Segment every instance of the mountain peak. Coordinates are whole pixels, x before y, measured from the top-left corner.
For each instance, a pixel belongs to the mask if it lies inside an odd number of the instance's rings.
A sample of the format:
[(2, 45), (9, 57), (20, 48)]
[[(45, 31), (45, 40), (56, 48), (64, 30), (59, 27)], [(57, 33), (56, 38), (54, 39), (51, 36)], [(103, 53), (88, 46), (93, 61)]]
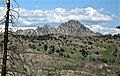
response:
[(78, 21), (74, 20), (70, 20), (67, 22), (63, 23), (58, 27), (58, 31), (62, 34), (68, 35), (81, 36), (88, 36), (92, 35), (92, 36), (96, 34), (90, 30), (90, 29), (86, 27)]
[(120, 26), (115, 27), (118, 29), (120, 29)]
[(43, 27), (37, 27), (37, 29), (36, 30), (38, 35), (42, 35), (55, 34), (69, 35), (78, 36), (79, 37), (92, 36), (96, 34), (90, 30), (90, 29), (86, 27), (78, 21), (74, 20), (68, 20), (70, 21), (61, 24), (56, 28), (52, 27), (48, 25), (44, 25)]
[(82, 24), (78, 21), (76, 20), (69, 20), (68, 23), (78, 24)]
[(61, 24), (58, 28), (63, 28), (61, 27), (69, 28), (73, 29), (74, 27), (76, 29), (80, 27), (84, 27), (85, 26), (78, 21), (74, 20), (69, 20), (69, 21)]
[(47, 25), (47, 24), (42, 27), (46, 28), (50, 28), (50, 25)]
[(41, 36), (42, 35), (53, 34), (55, 34), (57, 32), (56, 29), (57, 28), (54, 28), (49, 25), (45, 25), (42, 27), (38, 27), (37, 30)]

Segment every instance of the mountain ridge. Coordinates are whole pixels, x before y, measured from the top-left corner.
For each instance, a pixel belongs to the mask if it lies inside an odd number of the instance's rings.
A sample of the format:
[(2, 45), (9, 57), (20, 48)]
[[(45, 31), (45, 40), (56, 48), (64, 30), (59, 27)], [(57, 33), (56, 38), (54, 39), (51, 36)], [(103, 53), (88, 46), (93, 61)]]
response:
[(54, 27), (49, 26), (51, 25), (45, 25), (42, 27), (37, 27), (37, 29), (35, 30), (31, 29), (25, 30), (17, 30), (16, 34), (29, 35), (42, 35), (55, 34), (70, 35), (83, 37), (86, 36), (93, 36), (97, 34), (95, 33), (88, 28), (86, 27), (78, 21), (74, 20), (69, 20), (68, 22), (62, 23), (56, 28)]

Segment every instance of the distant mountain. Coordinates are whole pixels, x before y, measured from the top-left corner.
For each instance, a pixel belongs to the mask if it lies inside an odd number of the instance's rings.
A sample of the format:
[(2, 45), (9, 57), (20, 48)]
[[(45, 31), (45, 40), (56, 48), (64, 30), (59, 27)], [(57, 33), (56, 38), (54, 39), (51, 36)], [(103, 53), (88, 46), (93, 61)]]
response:
[(55, 34), (70, 35), (83, 37), (84, 36), (90, 36), (97, 35), (95, 33), (88, 28), (86, 27), (78, 21), (72, 20), (68, 20), (70, 21), (61, 24), (56, 28), (52, 27), (48, 25), (44, 25), (43, 27), (37, 27), (37, 29), (35, 30), (30, 29), (26, 30), (19, 30), (15, 33), (20, 34), (21, 34), (24, 35), (22, 34), (27, 35), (40, 35)]
[(68, 22), (63, 23), (57, 28), (59, 33), (66, 35), (70, 35), (79, 36), (92, 36), (96, 34), (88, 28), (86, 27), (78, 21), (73, 20), (69, 20)]
[(120, 25), (116, 27), (116, 28), (120, 29)]
[(38, 27), (37, 30), (40, 35), (42, 35), (53, 34), (57, 33), (57, 29), (53, 27), (48, 26), (50, 25), (45, 25), (42, 27)]

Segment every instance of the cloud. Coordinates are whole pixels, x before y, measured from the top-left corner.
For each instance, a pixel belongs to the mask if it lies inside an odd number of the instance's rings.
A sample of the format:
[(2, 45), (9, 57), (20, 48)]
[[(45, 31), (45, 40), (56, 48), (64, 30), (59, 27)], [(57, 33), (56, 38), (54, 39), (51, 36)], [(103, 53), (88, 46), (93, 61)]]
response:
[(90, 26), (88, 25), (84, 25), (87, 27), (91, 30), (95, 32), (97, 32), (103, 34), (103, 35), (108, 34), (112, 34), (112, 35), (116, 34), (120, 34), (120, 30), (116, 28), (112, 28), (111, 26), (111, 28), (105, 27), (98, 25), (94, 25)]
[[(39, 10), (41, 9), (33, 10), (29, 10), (21, 8), (18, 9), (18, 8), (13, 9), (17, 11), (19, 10), (20, 17), (19, 18), (18, 22), (18, 26), (39, 26), (47, 23), (50, 24), (55, 23), (53, 24), (58, 24), (64, 22), (65, 22), (72, 19), (84, 22), (88, 24), (91, 23), (95, 25), (90, 26), (86, 26), (89, 28), (93, 31), (95, 32), (99, 32), (103, 34), (116, 34), (120, 33), (120, 30), (119, 30), (115, 28), (101, 27), (103, 26), (98, 25), (99, 23), (102, 24), (109, 22), (111, 22), (116, 15), (115, 14), (109, 15), (105, 14), (105, 10), (102, 8), (101, 8), (97, 10), (91, 7), (87, 7), (85, 8), (75, 8), (70, 10), (62, 8), (57, 8), (50, 10)], [(0, 19), (2, 19), (5, 14), (5, 11), (4, 7), (0, 7)]]
[[(41, 9), (35, 10), (26, 10), (28, 9), (19, 8), (19, 11), (20, 16), (18, 24), (20, 26), (31, 25), (43, 23), (58, 23), (65, 22), (71, 19), (78, 20), (83, 22), (92, 23), (104, 23), (109, 22), (113, 20), (111, 16), (108, 15), (101, 12), (98, 11), (100, 10), (97, 10), (91, 7), (86, 7), (88, 8), (76, 8), (69, 10), (62, 8), (57, 8), (50, 10), (39, 10)], [(1, 19), (4, 14), (3, 10), (5, 9), (2, 7), (0, 7), (0, 17)], [(18, 8), (13, 9), (17, 11), (18, 9)]]

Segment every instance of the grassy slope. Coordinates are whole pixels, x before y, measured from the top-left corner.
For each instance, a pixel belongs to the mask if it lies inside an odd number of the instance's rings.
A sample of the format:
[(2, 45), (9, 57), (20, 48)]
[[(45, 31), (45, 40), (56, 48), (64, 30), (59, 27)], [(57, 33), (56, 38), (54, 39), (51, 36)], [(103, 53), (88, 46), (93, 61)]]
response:
[[(24, 48), (24, 49), (26, 53), (21, 54), (25, 56), (23, 57), (25, 60), (24, 62), (28, 73), (33, 74), (33, 76), (36, 74), (39, 74), (40, 72), (35, 73), (34, 71), (33, 73), (33, 68), (35, 71), (35, 68), (42, 68), (48, 71), (43, 71), (42, 74), (48, 74), (59, 75), (59, 71), (61, 73), (62, 70), (65, 70), (77, 71), (76, 74), (86, 75), (94, 75), (92, 74), (99, 75), (104, 75), (108, 74), (117, 75), (120, 71), (120, 37), (107, 36), (95, 37), (90, 37), (82, 38), (71, 36), (53, 35), (48, 35), (44, 36), (16, 36), (24, 43), (21, 43), (25, 46), (21, 46), (21, 44), (17, 44), (19, 45), (17, 46), (14, 44), (19, 42), (17, 38), (13, 39), (13, 36), (11, 40), (12, 42), (13, 40), (12, 45), (13, 43), (14, 47), (18, 47), (19, 46), (18, 50), (20, 50), (20, 48)], [(74, 74), (75, 73), (71, 73), (70, 74)], [(49, 70), (50, 72), (50, 73), (48, 72)], [(63, 71), (64, 72), (66, 73), (67, 72)], [(11, 50), (13, 50), (12, 48)], [(28, 71), (29, 69), (29, 73)], [(67, 73), (68, 75), (69, 73)], [(2, 49), (2, 46), (1, 47)], [(40, 67), (41, 66), (43, 67)]]

